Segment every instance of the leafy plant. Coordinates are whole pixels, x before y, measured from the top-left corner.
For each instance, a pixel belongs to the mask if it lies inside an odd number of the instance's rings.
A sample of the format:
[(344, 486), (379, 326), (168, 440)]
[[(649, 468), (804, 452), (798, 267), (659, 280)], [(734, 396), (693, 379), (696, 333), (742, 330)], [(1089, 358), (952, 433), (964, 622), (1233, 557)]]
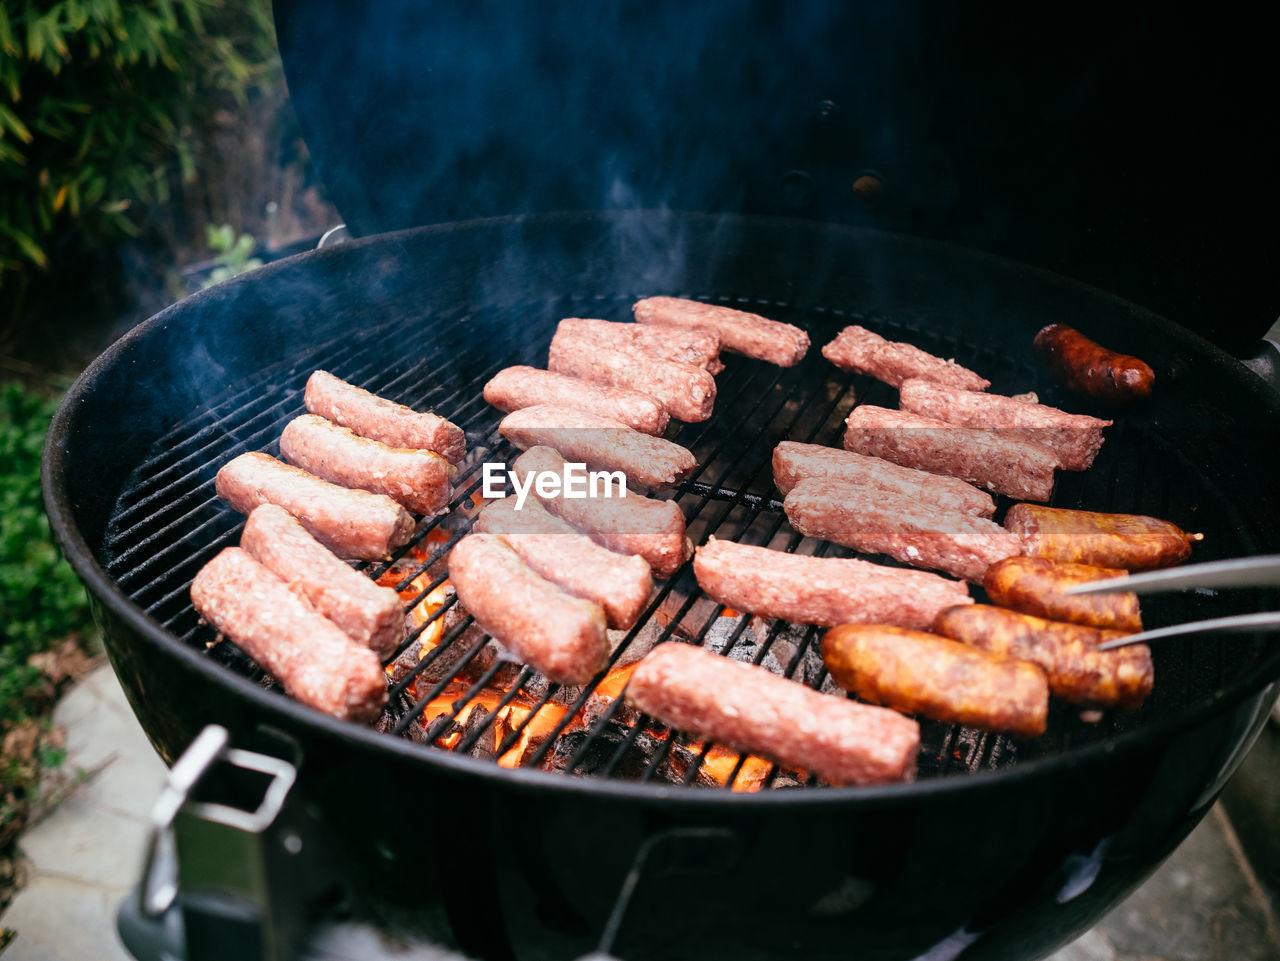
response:
[(264, 265), (262, 260), (251, 256), (257, 244), (253, 236), (249, 234), (237, 235), (230, 223), (216, 227), (212, 225), (207, 225), (207, 241), (210, 248), (215, 253), (214, 260), (218, 266), (213, 269), (203, 286), (207, 287)]
[(173, 175), (186, 182), (194, 178), (193, 130), (217, 110), (245, 99), (256, 84), (279, 76), (268, 0), (5, 0), (0, 5), (0, 283), (35, 268), (51, 268), (65, 249), (90, 249), (138, 230), (138, 206), (167, 201)]

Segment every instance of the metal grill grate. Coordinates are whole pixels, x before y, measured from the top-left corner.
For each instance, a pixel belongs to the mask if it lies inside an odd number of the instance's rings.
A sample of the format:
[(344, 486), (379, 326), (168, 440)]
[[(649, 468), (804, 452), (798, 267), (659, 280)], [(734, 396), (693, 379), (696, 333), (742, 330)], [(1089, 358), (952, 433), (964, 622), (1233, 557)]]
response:
[[(201, 649), (233, 671), (263, 680), (260, 670), (230, 643), (217, 644), (190, 604), (187, 592), (196, 571), (221, 548), (236, 543), (244, 519), (216, 499), (212, 481), (218, 467), (245, 450), (277, 452), (276, 441), (286, 421), (302, 412), (302, 385), (316, 367), (415, 408), (436, 410), (464, 428), (473, 455), (459, 477), (450, 514), (426, 522), (395, 558), (399, 591), (426, 582), (407, 603), (407, 614), (446, 579), (442, 558), (470, 526), (466, 518), (485, 459), (511, 462), (518, 453), (496, 433), (501, 414), (483, 403), (481, 385), (500, 368), (517, 363), (544, 366), (553, 325), (565, 315), (628, 319), (632, 296), (567, 298), (367, 328), (270, 365), (178, 422), (138, 468), (116, 505), (107, 536), (108, 572), (133, 601), (181, 642)], [(814, 345), (804, 363), (786, 370), (726, 354), (714, 416), (704, 424), (674, 425), (667, 436), (695, 453), (700, 467), (674, 492), (696, 544), (711, 535), (819, 555), (852, 556), (850, 550), (800, 537), (787, 525), (771, 475), (771, 450), (782, 438), (839, 446), (843, 419), (856, 402), (895, 406), (894, 392), (884, 384), (836, 371), (818, 351), (842, 325), (858, 322), (981, 371), (1002, 394), (1036, 389), (1047, 402), (1072, 408), (1071, 398), (1056, 393), (1023, 350), (1015, 357), (990, 345), (962, 343), (919, 318), (881, 316), (702, 295), (700, 299), (742, 306), (809, 329)], [(702, 782), (706, 760), (716, 748), (664, 728), (613, 699), (601, 708), (596, 681), (571, 692), (501, 660), (468, 674), (487, 642), (465, 616), (445, 632), (436, 647), (392, 684), (388, 735), (434, 743), (457, 724), (478, 694), (500, 681), (500, 698), (480, 723), (466, 724), (452, 749), (468, 753), (484, 740), (500, 758), (517, 745), (545, 706), (565, 709), (551, 731), (519, 760), (526, 767), (548, 766), (574, 774)], [(1223, 645), (1258, 642), (1200, 638), (1167, 641), (1156, 651), (1156, 691), (1139, 712), (1110, 712), (1101, 723), (1085, 723), (1071, 706), (1053, 702), (1048, 734), (1030, 743), (923, 719), (920, 778), (999, 767), (1099, 740), (1210, 697), (1227, 682)], [(1140, 512), (1179, 519), (1194, 515), (1197, 526), (1210, 534), (1202, 559), (1252, 552), (1237, 506), (1215, 492), (1205, 477), (1151, 427), (1121, 422), (1090, 472), (1061, 475), (1054, 505)], [(676, 637), (773, 667), (816, 688), (828, 681), (816, 651), (820, 630), (731, 614), (701, 594), (688, 565), (658, 587), (641, 619), (615, 646), (611, 668), (636, 644)], [(1206, 597), (1169, 595), (1143, 604), (1149, 626), (1206, 615)], [(454, 606), (453, 596), (413, 630), (389, 665)], [(446, 712), (420, 723), (422, 710), (452, 687), (466, 686)], [(504, 733), (494, 729), (500, 711), (518, 699), (529, 710)], [(451, 666), (445, 675), (419, 692), (417, 682), (439, 663)], [(759, 782), (765, 786), (795, 783), (774, 765)], [(738, 755), (722, 782), (733, 786), (748, 759)], [(1232, 670), (1247, 670), (1253, 660), (1235, 656)], [(366, 565), (375, 578), (391, 565)], [(997, 520), (1011, 502), (1001, 498)]]

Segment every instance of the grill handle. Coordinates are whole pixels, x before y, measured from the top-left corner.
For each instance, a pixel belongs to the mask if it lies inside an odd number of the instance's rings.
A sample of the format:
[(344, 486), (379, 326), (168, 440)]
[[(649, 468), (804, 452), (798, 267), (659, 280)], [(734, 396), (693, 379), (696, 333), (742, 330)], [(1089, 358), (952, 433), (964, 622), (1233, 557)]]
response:
[(1276, 321), (1263, 336), (1261, 348), (1252, 358), (1244, 360), (1244, 364), (1265, 381), (1280, 394), (1280, 318)]

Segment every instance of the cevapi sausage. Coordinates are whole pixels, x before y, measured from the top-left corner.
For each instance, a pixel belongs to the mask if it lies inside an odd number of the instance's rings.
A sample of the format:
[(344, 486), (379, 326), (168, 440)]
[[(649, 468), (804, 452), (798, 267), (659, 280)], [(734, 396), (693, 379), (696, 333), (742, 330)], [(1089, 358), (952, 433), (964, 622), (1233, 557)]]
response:
[(1033, 442), (1052, 449), (1057, 455), (1062, 467), (1072, 470), (1085, 470), (1091, 465), (1104, 441), (1102, 430), (1114, 422), (1085, 415), (1071, 414), (1049, 406), (988, 393), (953, 389), (920, 379), (913, 378), (903, 382), (900, 389), (900, 409), (958, 426), (990, 430), (997, 434)]
[(285, 464), (265, 453), (253, 452), (239, 455), (220, 469), (215, 478), (215, 491), (236, 510), (246, 515), (263, 503), (276, 504), (297, 518), (309, 533), (340, 557), (371, 560), (384, 559), (409, 540), (414, 528), (413, 517), (390, 497), (361, 490), (350, 489), (330, 483), (302, 469)]
[(264, 503), (250, 513), (240, 539), (240, 546), (357, 643), (370, 648), (381, 658), (389, 658), (405, 635), (405, 612), (399, 596), (392, 588), (380, 586), (342, 561), (310, 535), (295, 518), (282, 508)]
[(883, 553), (912, 566), (940, 570), (980, 584), (988, 566), (1003, 558), (1020, 553), (1019, 540), (988, 519), (941, 510), (910, 496), (856, 486), (838, 481), (817, 478), (800, 482), (784, 499), (784, 510), (791, 526), (804, 535), (832, 541), (868, 553)]
[(659, 358), (633, 347), (607, 346), (593, 340), (574, 337), (562, 331), (555, 334), (550, 345), (548, 368), (553, 371), (612, 387), (624, 387), (641, 391), (657, 398), (672, 416), (686, 422), (700, 422), (710, 418), (716, 395), (716, 384), (713, 376), (701, 367)]
[(820, 693), (759, 666), (736, 661), (684, 643), (670, 642), (658, 645), (640, 660), (626, 689), (625, 698), (642, 711), (675, 728), (705, 740), (721, 743), (740, 751), (758, 754), (783, 766), (802, 768), (832, 783), (865, 785), (913, 780), (919, 746), (919, 724), (891, 710)]
[(634, 323), (616, 323), (592, 318), (567, 318), (560, 321), (556, 331), (564, 331), (573, 337), (594, 340), (606, 345), (634, 347), (661, 358), (699, 366), (714, 375), (724, 369), (719, 359), (721, 341), (718, 333), (710, 329), (696, 329), (691, 327), (659, 326)]
[(991, 385), (988, 380), (949, 359), (945, 360), (907, 343), (890, 341), (862, 326), (852, 325), (840, 331), (836, 338), (822, 349), (823, 356), (839, 368), (869, 375), (896, 388), (909, 378), (922, 378), (961, 390), (982, 391)]
[(499, 424), (500, 433), (523, 451), (536, 446), (548, 446), (560, 452), (567, 461), (584, 463), (594, 469), (623, 472), (636, 487), (647, 490), (672, 486), (696, 468), (696, 460), (690, 451), (670, 441), (635, 431), (622, 423), (589, 411), (549, 405), (538, 405), (511, 412)]
[(831, 626), (843, 623), (889, 623), (909, 627), (927, 628), (944, 608), (972, 602), (965, 585), (930, 573), (892, 568), (854, 559), (804, 556), (713, 538), (695, 550), (694, 571), (699, 586), (714, 600), (738, 610), (794, 622)]
[(719, 336), (723, 349), (785, 367), (793, 366), (803, 358), (810, 344), (809, 335), (799, 327), (769, 319), (754, 313), (675, 297), (658, 296), (639, 300), (633, 306), (634, 317), (639, 324), (685, 327), (714, 331)]
[(883, 625), (841, 625), (825, 633), (821, 648), (824, 662), (836, 683), (866, 700), (905, 712), (1024, 738), (1036, 738), (1046, 730), (1049, 690), (1044, 671), (1026, 661), (1008, 660), (929, 633)]
[(1172, 566), (1191, 557), (1191, 543), (1202, 539), (1202, 535), (1187, 533), (1173, 523), (1144, 515), (1082, 511), (1027, 504), (1016, 504), (1005, 514), (1004, 527), (1019, 538), (1023, 548), (1022, 553), (1051, 560), (1136, 571)]
[(239, 547), (227, 547), (200, 569), (190, 587), (191, 602), (203, 618), (282, 684), (287, 693), (304, 704), (343, 720), (369, 722), (377, 717), (387, 700), (387, 682), (376, 653), (353, 642), (336, 626), (289, 589), (287, 585)]
[(584, 684), (606, 666), (609, 649), (604, 612), (595, 603), (572, 596), (533, 571), (522, 559), (496, 536), (476, 532), (461, 539), (449, 552), (448, 575), (459, 599), (478, 624), (521, 661), (537, 669), (549, 679), (562, 684)]
[(1053, 621), (992, 606), (976, 604), (942, 611), (934, 625), (935, 632), (997, 655), (1036, 663), (1046, 672), (1051, 693), (1072, 703), (1097, 707), (1120, 707), (1133, 710), (1141, 705), (1154, 686), (1154, 671), (1150, 649), (1144, 644), (1134, 644), (1112, 650), (1098, 651), (1096, 646), (1107, 641), (1127, 636), (1127, 632), (1102, 630), (1082, 625)]
[(496, 535), (537, 573), (573, 595), (599, 604), (605, 612), (609, 628), (626, 629), (633, 625), (647, 602), (653, 586), (650, 568), (643, 558), (615, 553), (599, 545), (547, 511), (536, 498), (528, 498), (518, 510), (515, 497), (507, 497), (489, 504), (478, 517), (473, 530)]
[(1065, 592), (1071, 586), (1127, 575), (1125, 570), (1048, 560), (1043, 557), (1009, 557), (992, 565), (985, 574), (983, 585), (989, 596), (996, 605), (1051, 620), (1064, 621), (1105, 629), (1136, 633), (1143, 630), (1137, 595), (1129, 591), (1087, 595), (1072, 595)]
[(414, 512), (428, 516), (447, 512), (452, 493), (452, 478), (457, 471), (441, 454), (425, 449), (396, 448), (365, 437), (316, 415), (306, 414), (295, 418), (284, 428), (279, 441), (281, 453), (289, 463), (335, 484), (385, 495)]
[(1045, 501), (1051, 496), (1058, 459), (1055, 453), (1044, 446), (981, 429), (957, 427), (938, 420), (903, 411), (863, 404), (854, 408), (846, 420), (847, 429), (843, 440), (844, 448), (863, 454), (880, 457), (898, 464), (958, 478), (987, 490), (1021, 499)]
[[(617, 553), (641, 556), (659, 577), (670, 577), (693, 554), (693, 547), (686, 534), (685, 518), (676, 502), (651, 499), (630, 492), (622, 498), (540, 498), (545, 507), (602, 546)], [(545, 446), (535, 446), (516, 459), (511, 469), (525, 482), (530, 473), (563, 472), (565, 461), (557, 451)]]
[(774, 483), (785, 496), (802, 480), (813, 479), (841, 480), (849, 483), (919, 498), (941, 511), (951, 511), (989, 518), (994, 512), (994, 501), (990, 495), (959, 479), (899, 465), (880, 458), (813, 444), (782, 441), (775, 448), (772, 460)]
[(1138, 358), (1108, 350), (1069, 326), (1052, 323), (1040, 330), (1033, 340), (1033, 351), (1068, 388), (1097, 399), (1108, 401), (1127, 401), (1145, 398), (1152, 393), (1155, 377), (1150, 366)]
[(628, 388), (606, 387), (574, 377), (526, 366), (513, 366), (501, 371), (485, 384), (483, 398), (490, 404), (505, 412), (546, 404), (590, 411), (617, 421), (644, 433), (656, 436), (663, 434), (669, 421), (669, 415), (659, 400), (645, 393)]
[(421, 412), (391, 401), (348, 383), (323, 370), (317, 370), (308, 379), (304, 393), (304, 402), (308, 411), (349, 429), (363, 437), (378, 441), (391, 447), (435, 451), (456, 464), (465, 454), (465, 435), (460, 428), (446, 419), (430, 412)]

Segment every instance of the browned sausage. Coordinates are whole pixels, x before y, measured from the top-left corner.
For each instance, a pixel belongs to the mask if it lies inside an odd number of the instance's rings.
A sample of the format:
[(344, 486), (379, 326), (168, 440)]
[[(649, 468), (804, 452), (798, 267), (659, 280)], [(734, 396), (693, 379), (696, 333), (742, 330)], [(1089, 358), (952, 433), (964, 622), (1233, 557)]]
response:
[(1030, 661), (1044, 669), (1052, 693), (1072, 703), (1101, 707), (1138, 708), (1151, 691), (1154, 683), (1154, 671), (1150, 649), (1145, 645), (1135, 644), (1104, 652), (1095, 650), (1100, 643), (1127, 636), (1126, 632), (1111, 631), (1035, 617), (987, 605), (969, 605), (942, 611), (935, 624), (936, 632), (1001, 656)]
[(809, 335), (801, 328), (748, 312), (676, 297), (659, 296), (639, 300), (632, 306), (637, 323), (694, 328), (713, 331), (719, 336), (723, 349), (785, 367), (793, 366), (803, 358), (810, 344)]
[(928, 627), (940, 611), (957, 604), (972, 603), (966, 585), (930, 573), (893, 568), (855, 559), (804, 556), (713, 538), (695, 550), (694, 570), (699, 586), (712, 598), (735, 609), (790, 621), (830, 626), (848, 622), (890, 623), (910, 627)]
[(655, 436), (661, 435), (669, 422), (669, 415), (658, 399), (639, 391), (628, 388), (607, 387), (566, 375), (525, 366), (515, 366), (502, 370), (484, 385), (483, 396), (487, 402), (505, 412), (545, 404), (582, 409), (619, 421), (636, 430)]
[(696, 468), (696, 460), (689, 450), (671, 441), (636, 431), (622, 423), (589, 411), (543, 404), (521, 409), (508, 414), (499, 425), (500, 433), (523, 451), (536, 446), (547, 446), (558, 450), (568, 461), (585, 463), (594, 470), (621, 471), (636, 489), (647, 490), (672, 486)]
[(1189, 534), (1170, 522), (1142, 515), (1082, 511), (1027, 504), (1015, 504), (1006, 515), (1004, 526), (1019, 538), (1023, 546), (1022, 553), (1055, 561), (1076, 563), (1134, 571), (1166, 567), (1182, 562), (1191, 555), (1191, 543), (1203, 539), (1201, 534)]
[(1044, 558), (1019, 556), (1003, 559), (987, 569), (983, 585), (992, 601), (997, 605), (1052, 620), (1065, 621), (1099, 628), (1136, 633), (1143, 630), (1137, 595), (1131, 592), (1084, 595), (1067, 594), (1066, 589), (1075, 585), (1122, 576), (1127, 571), (1080, 564), (1054, 562)]
[(304, 394), (304, 400), (307, 410), (354, 431), (361, 436), (398, 448), (434, 450), (454, 464), (465, 455), (465, 435), (461, 429), (446, 419), (430, 412), (420, 412), (386, 399), (350, 384), (325, 371), (317, 370), (308, 379)]
[(405, 612), (398, 594), (392, 588), (379, 586), (371, 579), (347, 565), (311, 536), (291, 514), (273, 504), (264, 504), (252, 510), (241, 536), (240, 546), (346, 633), (353, 641), (371, 648), (382, 658), (390, 656), (405, 635)]
[(200, 569), (190, 587), (192, 603), (201, 616), (280, 682), (285, 691), (300, 702), (341, 719), (368, 722), (377, 717), (387, 699), (387, 680), (377, 656), (372, 650), (357, 644), (240, 547), (227, 547)]
[(1071, 389), (1100, 400), (1126, 401), (1144, 398), (1151, 394), (1154, 383), (1154, 373), (1149, 365), (1135, 357), (1110, 351), (1068, 326), (1053, 323), (1040, 330), (1033, 340), (1034, 353)]
[(684, 643), (670, 642), (658, 645), (640, 660), (626, 688), (626, 699), (646, 713), (679, 730), (746, 752), (756, 753), (787, 767), (799, 767), (835, 784), (869, 784), (913, 780), (919, 746), (919, 723), (890, 710), (820, 693), (759, 666), (736, 661)]
[[(542, 499), (544, 505), (552, 512), (608, 549), (618, 553), (642, 556), (658, 576), (669, 577), (693, 554), (693, 548), (687, 536), (685, 518), (675, 501), (657, 500), (629, 493), (621, 498), (592, 497), (571, 499), (560, 497)], [(531, 472), (562, 472), (566, 462), (556, 450), (544, 446), (536, 446), (523, 453), (511, 467), (524, 483)]]
[(335, 484), (385, 495), (413, 511), (428, 516), (447, 512), (452, 492), (451, 480), (457, 470), (440, 454), (432, 450), (396, 448), (365, 437), (316, 415), (306, 414), (295, 418), (284, 428), (279, 441), (281, 453), (289, 463)]
[(623, 630), (632, 626), (647, 602), (653, 586), (650, 568), (643, 558), (619, 554), (602, 547), (545, 509), (536, 498), (528, 498), (518, 510), (515, 497), (506, 497), (490, 504), (482, 511), (474, 526), (475, 531), (497, 535), (537, 573), (558, 585), (572, 595), (598, 603), (604, 610), (610, 627)]
[(1049, 690), (1043, 670), (1023, 661), (1004, 659), (929, 633), (884, 625), (840, 625), (827, 632), (822, 641), (823, 660), (836, 682), (863, 699), (905, 712), (1025, 738), (1036, 738), (1046, 730)]
[(386, 558), (391, 551), (407, 542), (414, 529), (413, 517), (390, 497), (332, 484), (302, 469), (285, 464), (265, 453), (254, 452), (241, 454), (220, 468), (215, 479), (215, 491), (236, 510), (246, 515), (263, 503), (274, 503), (295, 516), (314, 537), (341, 557), (374, 560)]
[(556, 331), (565, 331), (574, 336), (614, 346), (633, 346), (661, 358), (699, 366), (714, 375), (724, 369), (719, 357), (721, 343), (719, 334), (713, 330), (670, 326), (659, 326), (634, 323), (616, 323), (598, 319), (582, 318), (567, 318), (560, 321)]
[(529, 568), (510, 548), (494, 535), (475, 533), (462, 538), (452, 549), (449, 556), (449, 577), (460, 601), (480, 626), (508, 649), (517, 659), (538, 669), (550, 680), (565, 684), (583, 684), (605, 667), (609, 650), (604, 613), (597, 604), (570, 595)]
[(892, 342), (861, 326), (852, 325), (841, 330), (837, 338), (822, 348), (823, 356), (838, 367), (871, 376), (897, 388), (908, 378), (921, 378), (963, 390), (981, 391), (990, 386), (990, 381), (949, 359), (944, 360), (905, 342)]

